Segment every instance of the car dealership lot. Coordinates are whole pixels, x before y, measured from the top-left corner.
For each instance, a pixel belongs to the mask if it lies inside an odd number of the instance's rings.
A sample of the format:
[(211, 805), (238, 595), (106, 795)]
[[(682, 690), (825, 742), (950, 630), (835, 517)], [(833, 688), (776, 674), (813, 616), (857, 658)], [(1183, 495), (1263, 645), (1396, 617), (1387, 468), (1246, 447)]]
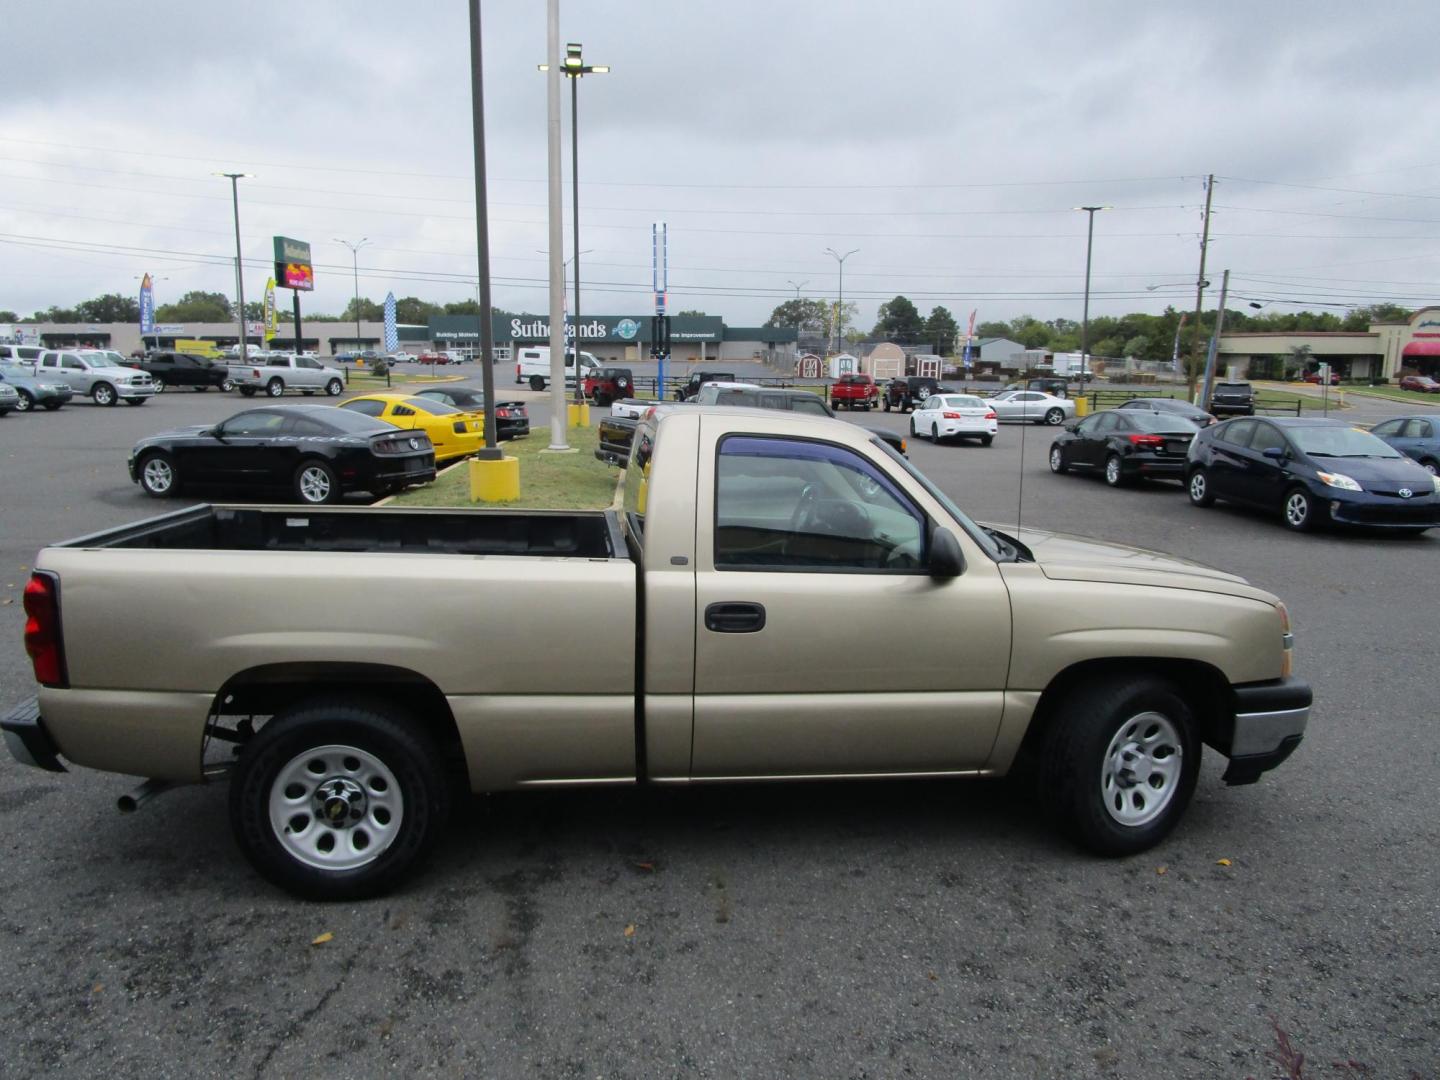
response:
[[(20, 1075), (45, 1069), (189, 1074), (206, 1068), (290, 1075), (304, 1070), (613, 1075), (1134, 1075), (1264, 1075), (1272, 1014), (1313, 1061), (1358, 1059), (1385, 1076), (1435, 1069), (1440, 1018), (1440, 888), (1433, 795), (1440, 773), (1434, 726), (1434, 655), (1424, 585), (1440, 557), (1440, 539), (1287, 534), (1276, 520), (1236, 508), (1192, 509), (1177, 483), (1111, 490), (1096, 478), (1050, 475), (1045, 461), (1054, 429), (1003, 424), (993, 446), (910, 444), (911, 458), (976, 518), (1080, 533), (1155, 548), (1237, 571), (1287, 600), (1297, 626), (1297, 673), (1313, 682), (1317, 704), (1304, 746), (1256, 787), (1224, 789), (1211, 754), (1187, 820), (1159, 850), (1129, 861), (1100, 862), (1056, 842), (1018, 785), (926, 783), (506, 794), (473, 801), (457, 817), (428, 871), (400, 894), (367, 904), (319, 906), (294, 902), (255, 878), (230, 841), (223, 790), (180, 789), (123, 818), (112, 809), (124, 781), (83, 771), (58, 778), (0, 760), (5, 951), (0, 1057)], [(4, 707), (30, 693), (18, 595), (38, 546), (186, 504), (148, 500), (124, 473), (129, 446), (144, 433), (218, 419), (257, 403), (229, 395), (168, 392), (141, 408), (73, 407), (0, 420), (1, 541), (0, 682)], [(847, 414), (859, 425), (905, 430), (904, 414)], [(537, 662), (564, 663), (566, 650), (536, 642)], [(514, 394), (497, 368), (497, 392)]]

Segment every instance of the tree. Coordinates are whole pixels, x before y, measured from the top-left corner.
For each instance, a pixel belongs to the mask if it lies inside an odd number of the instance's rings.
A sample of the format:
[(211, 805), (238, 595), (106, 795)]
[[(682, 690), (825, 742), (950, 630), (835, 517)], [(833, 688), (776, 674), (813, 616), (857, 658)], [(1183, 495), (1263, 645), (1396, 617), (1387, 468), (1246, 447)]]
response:
[(1049, 346), (1054, 332), (1051, 327), (1029, 315), (1021, 315), (1011, 320), (1006, 336), (1020, 343), (1027, 349), (1041, 349)]
[(158, 322), (227, 322), (233, 317), (233, 308), (226, 295), (218, 292), (191, 291), (186, 293), (176, 302), (160, 306), (156, 309), (155, 317)]
[(706, 317), (707, 313), (700, 310), (683, 310), (675, 313), (676, 317)]
[(1310, 361), (1312, 354), (1312, 348), (1307, 344), (1292, 346), (1284, 357), (1284, 367), (1286, 378), (1291, 378), (1303, 371)]
[(252, 321), (258, 321), (264, 319), (264, 305), (263, 301), (247, 301), (245, 305), (244, 319)]
[(75, 309), (80, 322), (113, 323), (138, 322), (140, 317), (138, 298), (111, 293), (81, 302)]
[(918, 311), (913, 303), (901, 294), (881, 305), (877, 313), (877, 321), (873, 332), (875, 336), (893, 341), (898, 344), (915, 344), (920, 342), (924, 336), (925, 326)]
[(1138, 334), (1128, 339), (1123, 348), (1123, 356), (1139, 359), (1148, 359), (1151, 350), (1150, 339), (1144, 335)]
[(824, 333), (828, 335), (830, 319), (830, 305), (824, 301), (808, 298), (797, 298), (786, 301), (775, 308), (765, 323), (765, 327), (793, 327), (798, 330), (817, 334)]
[(979, 339), (998, 338), (1009, 338), (1011, 334), (1011, 327), (1009, 323), (997, 321), (988, 321), (977, 324), (974, 335)]
[(443, 309), (440, 305), (411, 296), (396, 301), (396, 319), (398, 323), (415, 324), (426, 324), (432, 315), (438, 315), (443, 313)]
[(443, 315), (470, 315), (474, 316), (479, 314), (479, 304), (477, 300), (468, 300), (448, 302), (443, 305)]
[(953, 355), (959, 327), (951, 313), (944, 306), (935, 306), (924, 324), (924, 333), (939, 354), (943, 356)]
[(383, 317), (383, 306), (365, 297), (359, 297), (358, 299), (352, 298), (340, 315), (340, 321), (355, 321), (357, 317), (357, 304), (358, 306), (358, 318), (367, 321), (380, 321)]
[(1372, 323), (1407, 321), (1413, 313), (1411, 310), (1389, 303), (1380, 303), (1354, 309), (1348, 312), (1343, 322), (1343, 330), (1366, 332)]
[(53, 306), (47, 309), (38, 310), (34, 313), (29, 321), (36, 322), (71, 323), (82, 321), (76, 309)]
[(6, 310), (0, 310), (0, 322), (14, 323), (20, 321), (18, 314), (12, 311)]

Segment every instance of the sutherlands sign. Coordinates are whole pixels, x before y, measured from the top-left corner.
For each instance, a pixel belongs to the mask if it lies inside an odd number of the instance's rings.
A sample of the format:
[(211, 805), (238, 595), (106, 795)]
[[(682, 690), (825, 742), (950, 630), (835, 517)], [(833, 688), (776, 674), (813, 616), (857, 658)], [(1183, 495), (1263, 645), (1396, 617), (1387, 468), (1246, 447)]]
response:
[[(572, 339), (577, 331), (582, 342), (613, 344), (631, 344), (650, 340), (649, 316), (583, 316), (577, 327), (573, 320), (566, 320), (566, 340)], [(496, 317), (493, 327), (496, 340), (515, 342), (548, 342), (551, 325), (546, 317), (534, 315)], [(671, 319), (671, 342), (721, 342), (724, 337), (723, 319), (718, 316), (676, 316)]]
[(274, 236), (274, 277), (278, 286), (305, 291), (314, 291), (314, 275), (310, 244), (281, 236)]

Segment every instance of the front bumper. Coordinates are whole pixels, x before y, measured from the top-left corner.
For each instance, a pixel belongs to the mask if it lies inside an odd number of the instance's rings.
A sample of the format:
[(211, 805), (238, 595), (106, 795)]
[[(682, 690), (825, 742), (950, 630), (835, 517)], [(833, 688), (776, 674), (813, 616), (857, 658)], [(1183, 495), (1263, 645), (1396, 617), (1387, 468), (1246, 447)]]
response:
[(1265, 682), (1232, 686), (1234, 713), (1228, 725), (1216, 733), (1213, 745), (1231, 760), (1223, 778), (1227, 784), (1236, 785), (1255, 783), (1263, 773), (1281, 764), (1300, 744), (1307, 726), (1313, 695), (1309, 684), (1294, 678), (1283, 678)]
[(157, 394), (153, 382), (143, 384), (115, 384), (116, 396), (122, 399), (149, 398)]
[(1311, 485), (1311, 494), (1328, 509), (1330, 520), (1336, 525), (1378, 529), (1397, 528), (1401, 529), (1440, 528), (1440, 495), (1431, 494), (1417, 495), (1409, 499), (1380, 495), (1369, 492), (1350, 492), (1319, 485)]
[(20, 763), (54, 772), (68, 771), (58, 758), (59, 751), (45, 728), (41, 718), (37, 697), (32, 697), (14, 708), (0, 720), (0, 725), (6, 746), (12, 756)]

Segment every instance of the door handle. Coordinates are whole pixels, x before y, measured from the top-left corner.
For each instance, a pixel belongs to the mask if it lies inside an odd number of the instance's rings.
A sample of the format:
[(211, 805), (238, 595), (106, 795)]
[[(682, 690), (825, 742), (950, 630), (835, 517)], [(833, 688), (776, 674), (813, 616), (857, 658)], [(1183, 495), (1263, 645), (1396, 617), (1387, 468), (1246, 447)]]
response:
[(763, 629), (766, 621), (765, 607), (757, 603), (743, 602), (722, 602), (710, 604), (705, 611), (705, 626), (707, 630), (719, 633), (754, 633)]

